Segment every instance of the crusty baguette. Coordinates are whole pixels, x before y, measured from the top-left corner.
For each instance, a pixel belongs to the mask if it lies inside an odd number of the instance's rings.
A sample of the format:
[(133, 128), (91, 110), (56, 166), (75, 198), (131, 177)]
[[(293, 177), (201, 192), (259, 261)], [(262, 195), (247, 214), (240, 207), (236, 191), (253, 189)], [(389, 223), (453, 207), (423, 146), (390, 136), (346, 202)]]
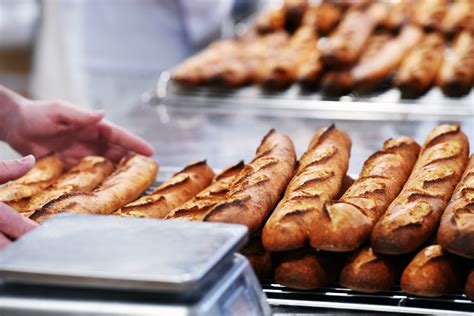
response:
[(150, 195), (146, 195), (122, 207), (119, 211), (117, 215), (122, 215), (134, 217), (165, 218), (171, 210), (181, 205), (192, 198), (210, 184), (214, 175), (212, 169), (207, 165), (206, 161), (202, 161), (190, 164), (174, 175), (153, 191)]
[(469, 31), (474, 32), (474, 1), (470, 0), (455, 0), (450, 6), (442, 22), (441, 27), (443, 32), (449, 36), (456, 34), (462, 31)]
[(443, 93), (449, 96), (456, 97), (468, 94), (474, 81), (474, 36), (465, 30), (455, 38), (452, 45), (452, 51), (450, 55), (446, 57), (438, 75), (437, 82)]
[(20, 178), (9, 182), (0, 188), (0, 202), (13, 202), (28, 198), (36, 194), (52, 184), (58, 176), (60, 176), (64, 168), (64, 164), (58, 156), (52, 155), (37, 160), (36, 164), (34, 166), (27, 174)]
[(432, 130), (425, 142), (411, 175), (400, 194), (391, 204), (372, 231), (371, 242), (372, 247), (375, 251), (387, 254), (401, 254), (410, 252), (415, 250), (436, 233), (440, 218), (448, 202), (457, 183), (459, 182), (468, 160), (469, 145), (467, 137), (461, 130), (459, 124), (454, 125), (441, 125)]
[(290, 32), (294, 31), (300, 26), (303, 17), (305, 13), (309, 6), (309, 0), (284, 0), (283, 9), (285, 13), (285, 28)]
[(387, 12), (385, 5), (377, 3), (370, 6), (367, 11), (359, 10), (350, 10), (342, 20), (336, 29), (330, 36), (326, 42), (321, 45), (322, 55), (321, 57), (324, 64), (332, 68), (340, 68), (349, 66), (355, 63), (363, 51), (366, 43), (378, 23), (383, 19)]
[(25, 208), (25, 215), (29, 216), (49, 202), (63, 195), (75, 192), (90, 192), (96, 187), (108, 176), (113, 172), (114, 166), (107, 158), (95, 156), (90, 156), (82, 159), (80, 163), (61, 176), (49, 187), (31, 198), (28, 204)]
[(442, 27), (443, 20), (448, 8), (448, 0), (417, 0), (416, 3), (413, 14), (413, 21), (422, 27), (428, 32), (435, 31), (440, 31)]
[(272, 251), (286, 251), (303, 247), (309, 239), (311, 245), (316, 233), (313, 229), (316, 221), (324, 216), (324, 205), (336, 197), (341, 188), (344, 177), (348, 168), (351, 144), (349, 136), (343, 131), (333, 125), (327, 128), (320, 129), (312, 139), (307, 150), (301, 158), (297, 172), (289, 184), (284, 197), (277, 206), (265, 225), (263, 231), (262, 240), (266, 249)]
[(31, 218), (40, 223), (42, 223), (50, 217), (58, 213), (69, 212), (76, 212), (86, 214), (110, 214), (116, 210), (139, 197), (155, 180), (158, 169), (158, 165), (153, 159), (140, 155), (136, 154), (130, 156), (124, 157), (119, 163), (115, 172), (107, 178), (91, 193), (74, 193), (64, 195), (44, 205), (42, 209), (34, 213)]
[(314, 248), (321, 250), (341, 252), (354, 251), (369, 239), (372, 229), (377, 221), (391, 203), (398, 195), (409, 176), (418, 156), (420, 149), (419, 145), (412, 139), (407, 137), (399, 137), (385, 142), (383, 150), (377, 152), (368, 158), (364, 164), (359, 177), (340, 199), (326, 203), (324, 211), (313, 224), (312, 228), (313, 232), (311, 243)]
[(343, 13), (340, 7), (330, 3), (324, 3), (324, 2), (317, 5), (311, 6), (307, 9), (304, 16), (303, 15), (302, 25), (309, 26), (313, 27), (317, 34), (328, 34), (337, 24), (341, 20)]
[(472, 268), (467, 278), (465, 285), (465, 293), (468, 298), (474, 301), (474, 268)]
[(364, 247), (364, 248), (355, 253), (351, 259), (346, 263), (342, 269), (339, 280), (340, 284), (345, 287), (358, 291), (371, 293), (384, 291), (388, 291), (398, 279), (402, 271), (403, 267), (401, 258), (374, 253), (371, 247)]
[(448, 251), (467, 258), (474, 259), (474, 153), (471, 157), (461, 180), (457, 186), (449, 203), (441, 218), (440, 224), (437, 235), (437, 240), (440, 245)]
[(272, 8), (265, 11), (257, 17), (255, 24), (255, 28), (259, 34), (265, 34), (283, 30), (285, 25), (286, 17), (285, 11), (283, 7), (279, 7), (277, 8)]
[(270, 280), (273, 276), (273, 262), (271, 253), (264, 248), (261, 242), (261, 237), (258, 233), (241, 249), (240, 253), (244, 255), (249, 261), (257, 276), (261, 280)]
[(394, 2), (390, 4), (390, 8), (386, 19), (381, 21), (381, 27), (390, 31), (395, 32), (399, 31), (403, 26), (409, 22), (410, 17), (413, 5), (413, 0), (403, 0), (398, 2)]
[(229, 190), (231, 184), (234, 179), (243, 168), (245, 166), (242, 160), (240, 162), (224, 169), (222, 172), (215, 176), (211, 184), (205, 189), (200, 192), (193, 198), (170, 212), (166, 217), (167, 219), (175, 218), (198, 221), (202, 221), (208, 213), (213, 207), (224, 199)]
[(343, 256), (339, 254), (331, 253), (318, 252), (310, 248), (301, 248), (303, 249), (294, 250), (283, 254), (283, 257), (280, 261), (275, 270), (275, 282), (290, 288), (301, 289), (313, 289), (321, 287), (330, 282), (336, 281), (344, 260)]
[(417, 97), (427, 92), (434, 82), (444, 59), (444, 55), (445, 45), (444, 40), (440, 34), (432, 33), (425, 37), (423, 41), (413, 49), (403, 61), (398, 71), (394, 80), (394, 84), (399, 88), (403, 97), (412, 98)]
[(408, 265), (402, 273), (400, 284), (402, 291), (411, 294), (422, 296), (434, 297), (448, 294), (462, 287), (465, 276), (466, 264), (462, 259), (443, 250), (441, 246), (437, 245), (431, 245), (421, 250)]
[(326, 93), (336, 95), (344, 94), (352, 90), (365, 93), (375, 88), (386, 79), (390, 77), (410, 50), (422, 39), (423, 33), (421, 29), (415, 26), (410, 25), (403, 28), (399, 35), (394, 38), (390, 38), (385, 34), (373, 36), (368, 42), (367, 47), (358, 64), (346, 71), (332, 71), (328, 73), (323, 80), (322, 84), (322, 88)]
[(248, 163), (234, 180), (224, 201), (219, 203), (204, 217), (204, 221), (221, 222), (243, 224), (249, 228), (249, 232), (252, 233), (256, 231), (276, 204), (284, 191), (294, 172), (296, 160), (296, 153), (293, 143), (289, 137), (283, 135), (272, 129), (263, 139), (257, 150), (256, 155), (252, 161)]

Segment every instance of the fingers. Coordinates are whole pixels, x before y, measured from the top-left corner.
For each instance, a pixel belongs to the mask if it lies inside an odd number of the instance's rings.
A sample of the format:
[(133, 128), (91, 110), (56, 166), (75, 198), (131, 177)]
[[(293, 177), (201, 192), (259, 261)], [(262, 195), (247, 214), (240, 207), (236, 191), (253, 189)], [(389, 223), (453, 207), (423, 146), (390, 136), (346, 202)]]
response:
[(38, 226), (35, 222), (25, 217), (14, 210), (5, 204), (0, 202), (0, 232), (7, 236), (17, 239), (29, 231)]
[(12, 242), (6, 237), (6, 236), (1, 233), (0, 234), (0, 251), (2, 250)]
[(63, 125), (65, 129), (66, 129), (72, 126), (82, 127), (95, 124), (102, 120), (105, 114), (101, 111), (91, 112), (83, 110), (74, 106), (63, 101), (54, 101), (50, 106), (51, 115), (54, 117), (55, 121)]
[(27, 156), (17, 160), (0, 161), (0, 184), (2, 184), (15, 179), (19, 178), (24, 175), (33, 167), (35, 163), (35, 158), (31, 154)]
[(154, 152), (152, 146), (146, 142), (146, 141), (139, 137), (114, 124), (104, 120), (99, 123), (100, 137), (102, 138), (102, 142), (106, 144), (115, 145), (120, 147), (127, 151), (130, 151), (147, 156), (151, 156)]

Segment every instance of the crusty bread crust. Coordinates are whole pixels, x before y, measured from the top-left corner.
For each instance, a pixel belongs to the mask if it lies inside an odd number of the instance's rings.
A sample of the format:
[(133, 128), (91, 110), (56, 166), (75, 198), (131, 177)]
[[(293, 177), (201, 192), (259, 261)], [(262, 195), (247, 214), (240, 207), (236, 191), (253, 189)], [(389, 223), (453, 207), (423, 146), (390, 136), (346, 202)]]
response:
[(66, 212), (74, 212), (86, 214), (110, 214), (121, 207), (140, 196), (155, 180), (158, 169), (158, 165), (153, 159), (140, 155), (136, 154), (132, 156), (124, 157), (120, 162), (115, 172), (107, 178), (91, 193), (73, 193), (64, 195), (44, 205), (42, 209), (34, 213), (31, 218), (41, 223), (56, 214)]
[(242, 160), (239, 163), (225, 168), (222, 172), (215, 176), (211, 184), (195, 196), (195, 197), (171, 211), (166, 217), (168, 219), (175, 218), (198, 221), (202, 221), (213, 207), (224, 200), (234, 179), (245, 166)]
[(335, 198), (341, 189), (342, 183), (348, 168), (351, 144), (351, 140), (345, 132), (333, 126), (326, 128), (320, 129), (312, 139), (308, 149), (301, 158), (296, 174), (288, 186), (284, 196), (264, 226), (262, 238), (264, 247), (271, 251), (286, 251), (300, 248), (306, 245), (309, 239), (310, 243), (317, 232), (313, 231), (313, 227), (318, 219), (324, 215), (324, 204)]
[(312, 227), (314, 232), (311, 246), (321, 250), (341, 252), (352, 251), (357, 249), (370, 238), (370, 234), (375, 224), (399, 193), (408, 178), (417, 159), (421, 147), (412, 139), (407, 137), (400, 137), (394, 139), (390, 139), (384, 143), (384, 148), (369, 157), (364, 164), (358, 179), (354, 183), (339, 200), (327, 202), (325, 206), (324, 216), (320, 216), (314, 223)]
[(371, 236), (371, 244), (374, 251), (387, 254), (402, 254), (414, 251), (435, 234), (443, 211), (463, 173), (468, 160), (469, 146), (467, 137), (461, 130), (459, 124), (454, 125), (441, 125), (437, 127), (430, 133), (423, 146), (413, 171), (398, 197), (394, 200), (375, 226)]
[(136, 217), (161, 218), (165, 218), (170, 211), (184, 203), (193, 197), (209, 185), (214, 175), (212, 169), (207, 165), (206, 161), (200, 161), (189, 165), (169, 179), (157, 188), (149, 195), (144, 196), (135, 201), (128, 204), (121, 208), (117, 214), (118, 215)]
[(224, 201), (217, 204), (204, 218), (205, 221), (233, 223), (246, 225), (251, 233), (255, 232), (261, 225), (267, 216), (277, 203), (288, 184), (294, 172), (296, 160), (296, 154), (294, 146), (290, 138), (272, 129), (263, 139), (257, 150), (256, 155), (251, 162), (247, 164), (231, 184), (230, 189)]
[(437, 236), (438, 243), (448, 251), (467, 258), (474, 259), (474, 154), (472, 154), (461, 180), (457, 186), (449, 203), (442, 216)]

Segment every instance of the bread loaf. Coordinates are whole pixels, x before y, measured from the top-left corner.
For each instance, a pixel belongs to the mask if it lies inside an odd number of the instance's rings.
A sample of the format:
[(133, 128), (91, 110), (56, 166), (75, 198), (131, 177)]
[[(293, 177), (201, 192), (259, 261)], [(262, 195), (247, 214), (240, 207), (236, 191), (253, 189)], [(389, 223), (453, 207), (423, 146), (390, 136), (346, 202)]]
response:
[(272, 280), (274, 272), (273, 265), (272, 255), (269, 251), (265, 250), (261, 242), (261, 235), (256, 233), (240, 252), (248, 259), (257, 276), (261, 280)]
[(443, 20), (448, 8), (448, 0), (417, 0), (415, 5), (412, 19), (414, 23), (419, 25), (424, 28), (426, 32), (439, 31), (442, 29), (442, 24)]
[(422, 296), (434, 297), (448, 294), (462, 287), (464, 279), (466, 275), (465, 270), (465, 264), (460, 258), (445, 251), (438, 245), (431, 245), (421, 250), (403, 271), (400, 284), (402, 291), (411, 294)]
[(311, 243), (315, 249), (340, 252), (353, 251), (357, 249), (370, 238), (370, 234), (376, 222), (399, 193), (409, 176), (418, 156), (421, 147), (412, 139), (405, 136), (385, 141), (383, 150), (377, 152), (371, 156), (364, 164), (358, 179), (354, 183), (339, 200), (330, 201), (325, 204), (324, 210), (312, 226), (313, 233)]
[(307, 26), (313, 27), (317, 34), (327, 34), (334, 29), (341, 19), (343, 15), (342, 9), (338, 6), (327, 2), (323, 2), (319, 4), (309, 7), (306, 11), (302, 21), (302, 25)]
[(455, 97), (464, 95), (469, 93), (474, 82), (474, 36), (466, 31), (457, 35), (452, 44), (452, 50), (450, 55), (446, 57), (438, 75), (437, 82), (444, 94)]
[(467, 258), (474, 259), (474, 153), (470, 158), (469, 162), (459, 183), (456, 188), (448, 205), (442, 216), (437, 235), (437, 240), (440, 245), (448, 251)]
[(47, 203), (63, 195), (75, 192), (90, 192), (96, 187), (108, 176), (113, 172), (114, 166), (107, 158), (95, 156), (90, 156), (82, 159), (80, 163), (61, 176), (49, 187), (31, 198), (28, 204), (25, 208), (25, 213), (30, 215), (39, 210)]
[(284, 196), (264, 226), (262, 238), (264, 247), (270, 251), (286, 251), (300, 248), (306, 245), (308, 240), (312, 244), (315, 234), (320, 233), (313, 230), (314, 224), (324, 216), (324, 205), (336, 197), (341, 188), (344, 177), (348, 168), (351, 144), (349, 136), (343, 131), (333, 125), (327, 128), (320, 129), (312, 139), (307, 150), (301, 158), (296, 174), (289, 184)]
[(400, 89), (403, 98), (414, 98), (426, 93), (435, 81), (437, 75), (444, 59), (444, 55), (445, 45), (444, 40), (440, 34), (434, 33), (426, 36), (424, 40), (411, 51), (403, 61), (398, 71), (394, 80), (395, 85)]
[(441, 125), (432, 130), (422, 147), (420, 155), (410, 176), (399, 195), (390, 205), (373, 229), (371, 237), (371, 244), (374, 251), (387, 254), (402, 254), (414, 251), (436, 233), (440, 218), (453, 191), (460, 179), (467, 163), (469, 148), (467, 137), (461, 130), (459, 124), (454, 125)]
[(305, 13), (309, 6), (309, 0), (284, 0), (283, 9), (285, 13), (285, 28), (290, 32), (295, 31), (300, 25), (303, 17)]
[(326, 284), (337, 280), (340, 270), (345, 257), (339, 254), (319, 252), (309, 248), (304, 248), (284, 253), (282, 258), (275, 270), (275, 274), (274, 278), (276, 283), (292, 288), (299, 289), (315, 289), (326, 285)]
[(224, 201), (220, 202), (204, 217), (204, 221), (234, 223), (246, 225), (251, 233), (256, 231), (279, 200), (293, 174), (296, 161), (296, 155), (294, 146), (290, 138), (272, 129), (264, 138), (257, 150), (256, 155), (252, 161), (248, 163), (231, 184), (230, 189)]
[(465, 286), (465, 290), (466, 296), (470, 299), (474, 301), (474, 268), (472, 268), (467, 278)]
[(442, 21), (441, 27), (443, 32), (449, 36), (456, 34), (462, 31), (467, 31), (474, 32), (474, 2), (471, 0), (455, 0), (449, 7), (447, 12)]
[(214, 175), (212, 169), (207, 165), (206, 161), (200, 161), (189, 165), (169, 179), (153, 191), (150, 195), (146, 195), (122, 207), (116, 215), (122, 215), (134, 217), (165, 218), (169, 212), (192, 198), (210, 184)]
[(36, 164), (33, 167), (27, 174), (20, 178), (9, 182), (0, 188), (0, 202), (14, 202), (29, 198), (51, 185), (56, 179), (56, 178), (62, 174), (64, 168), (64, 164), (58, 156), (52, 155), (37, 160)]
[(342, 286), (358, 291), (372, 293), (384, 291), (388, 291), (399, 278), (402, 271), (402, 258), (375, 253), (373, 252), (372, 248), (367, 246), (356, 252), (350, 260), (346, 263), (342, 269), (339, 281)]
[(50, 217), (58, 213), (67, 212), (74, 212), (86, 214), (111, 214), (116, 210), (139, 197), (153, 182), (156, 178), (158, 167), (157, 163), (151, 158), (136, 154), (122, 158), (119, 163), (115, 172), (107, 178), (91, 193), (73, 193), (64, 195), (44, 205), (42, 209), (34, 213), (31, 218), (40, 223), (42, 223)]
[(199, 193), (193, 198), (170, 212), (166, 217), (167, 219), (175, 218), (198, 221), (202, 221), (213, 207), (220, 202), (222, 202), (229, 191), (230, 186), (232, 182), (241, 170), (243, 169), (244, 165), (243, 161), (242, 161), (225, 169), (222, 172), (215, 176), (211, 184)]

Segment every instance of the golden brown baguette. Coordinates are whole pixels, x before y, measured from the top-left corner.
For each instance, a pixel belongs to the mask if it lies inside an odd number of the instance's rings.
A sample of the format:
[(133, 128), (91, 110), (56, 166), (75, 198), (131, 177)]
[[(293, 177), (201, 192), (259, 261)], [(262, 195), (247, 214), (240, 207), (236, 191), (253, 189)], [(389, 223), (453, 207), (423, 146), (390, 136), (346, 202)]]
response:
[(341, 252), (353, 251), (357, 249), (370, 238), (370, 234), (376, 222), (399, 193), (409, 176), (418, 156), (420, 149), (419, 145), (412, 139), (407, 137), (399, 137), (385, 142), (383, 150), (377, 152), (368, 158), (364, 164), (359, 177), (340, 199), (326, 203), (324, 210), (312, 226), (313, 231), (311, 245), (315, 248), (321, 250)]
[(465, 293), (468, 298), (474, 301), (474, 268), (472, 268), (467, 278), (465, 286)]
[(285, 11), (282, 6), (277, 8), (272, 8), (265, 11), (257, 17), (255, 24), (255, 28), (259, 34), (265, 34), (283, 30), (285, 25), (286, 17)]
[(250, 163), (248, 163), (231, 184), (229, 192), (224, 201), (219, 203), (204, 217), (204, 221), (234, 223), (246, 225), (251, 233), (255, 232), (260, 226), (279, 200), (293, 174), (296, 161), (296, 155), (293, 143), (289, 137), (283, 135), (272, 129), (263, 139), (257, 150), (256, 155)]
[(34, 166), (27, 174), (20, 178), (9, 182), (0, 188), (0, 202), (14, 202), (29, 198), (52, 184), (58, 176), (62, 174), (64, 168), (64, 164), (58, 156), (52, 155), (37, 160), (36, 164)]
[(276, 283), (292, 288), (299, 289), (313, 289), (321, 287), (329, 283), (337, 280), (340, 270), (344, 261), (344, 257), (339, 254), (318, 252), (310, 248), (303, 248), (285, 253), (276, 268), (274, 278)]
[(210, 184), (214, 175), (212, 169), (207, 165), (206, 161), (200, 161), (188, 165), (182, 170), (175, 174), (152, 192), (150, 195), (146, 195), (122, 207), (116, 215), (121, 215), (135, 217), (160, 218), (165, 218), (171, 210), (181, 205), (192, 198)]
[(244, 166), (243, 160), (240, 162), (224, 169), (222, 172), (215, 176), (211, 184), (206, 188), (200, 192), (193, 198), (170, 212), (166, 217), (167, 219), (175, 218), (198, 221), (202, 221), (213, 207), (223, 200), (228, 192), (231, 184), (234, 179), (243, 168)]
[(343, 131), (332, 125), (327, 128), (320, 129), (312, 139), (307, 150), (301, 158), (297, 171), (287, 188), (284, 196), (264, 226), (262, 238), (263, 244), (266, 249), (272, 251), (284, 251), (301, 248), (306, 245), (308, 240), (312, 244), (316, 231), (312, 230), (316, 223), (324, 214), (324, 205), (336, 197), (341, 188), (344, 177), (348, 168), (351, 144), (349, 136)]
[(390, 38), (385, 34), (373, 36), (368, 43), (367, 48), (361, 57), (359, 63), (347, 71), (335, 71), (329, 72), (323, 80), (322, 88), (325, 93), (339, 95), (354, 90), (361, 93), (365, 93), (375, 88), (381, 83), (392, 75), (408, 52), (422, 39), (423, 33), (421, 29), (415, 26), (408, 26), (403, 28), (399, 35), (394, 38)]
[(413, 49), (403, 61), (398, 71), (394, 80), (394, 84), (400, 89), (402, 97), (409, 98), (417, 97), (427, 92), (434, 82), (444, 59), (444, 55), (445, 45), (444, 40), (440, 34), (432, 33), (425, 37), (423, 41)]
[(402, 27), (408, 23), (411, 15), (412, 14), (413, 0), (402, 0), (402, 1), (390, 3), (389, 11), (386, 19), (381, 21), (381, 27), (389, 30), (395, 32), (399, 31)]
[(31, 218), (40, 223), (42, 223), (52, 216), (58, 213), (69, 212), (74, 212), (86, 214), (110, 214), (116, 210), (139, 197), (155, 180), (158, 169), (158, 165), (153, 159), (140, 155), (136, 154), (124, 158), (120, 161), (115, 172), (107, 178), (91, 193), (74, 193), (64, 195), (44, 205), (42, 209), (34, 213)]
[(449, 36), (456, 34), (462, 31), (467, 31), (474, 32), (474, 2), (471, 0), (455, 0), (450, 6), (442, 22), (441, 29), (442, 27), (443, 32)]
[(80, 163), (72, 168), (60, 177), (49, 187), (31, 198), (28, 204), (25, 208), (25, 215), (28, 216), (39, 210), (50, 201), (63, 195), (75, 192), (90, 192), (96, 187), (108, 176), (113, 172), (114, 166), (107, 158), (95, 156), (90, 156), (82, 159)]
[(371, 244), (374, 251), (389, 254), (401, 254), (414, 251), (435, 234), (441, 216), (449, 200), (456, 185), (460, 179), (467, 163), (469, 148), (467, 137), (461, 130), (459, 124), (454, 125), (441, 125), (432, 130), (422, 147), (420, 155), (409, 178), (398, 197), (394, 200), (374, 228), (371, 237)]
[(377, 3), (370, 6), (367, 11), (359, 10), (350, 10), (345, 16), (334, 32), (330, 36), (327, 41), (322, 43), (321, 48), (322, 55), (321, 57), (324, 64), (332, 68), (341, 68), (349, 66), (355, 63), (363, 51), (370, 36), (379, 22), (384, 19), (387, 12), (386, 8), (384, 4)]
[(317, 34), (328, 34), (337, 24), (341, 20), (343, 13), (340, 7), (330, 3), (321, 3), (318, 5), (310, 6), (306, 11), (301, 24), (304, 26), (309, 26), (313, 27)]
[(413, 17), (413, 21), (422, 27), (428, 32), (435, 31), (440, 31), (442, 27), (443, 20), (448, 8), (448, 0), (417, 0), (414, 8)]
[(342, 286), (358, 291), (371, 293), (384, 291), (388, 291), (398, 280), (403, 269), (402, 258), (375, 253), (371, 248), (367, 246), (355, 253), (351, 259), (344, 265), (341, 272), (339, 281)]
[(284, 0), (283, 9), (285, 13), (285, 27), (289, 32), (293, 32), (300, 26), (303, 17), (305, 13), (309, 6), (309, 0)]
[(456, 188), (448, 205), (442, 216), (437, 235), (437, 241), (444, 249), (461, 256), (474, 259), (474, 153), (470, 158), (469, 162), (459, 183)]
[(454, 40), (452, 44), (452, 51), (450, 55), (446, 57), (438, 75), (437, 83), (445, 95), (455, 97), (467, 94), (471, 89), (471, 87), (474, 82), (474, 36), (466, 31), (459, 34)]
[(462, 259), (443, 250), (441, 246), (437, 245), (431, 245), (421, 250), (403, 271), (400, 284), (402, 291), (411, 294), (422, 296), (434, 297), (448, 294), (462, 287), (465, 276), (466, 264)]

